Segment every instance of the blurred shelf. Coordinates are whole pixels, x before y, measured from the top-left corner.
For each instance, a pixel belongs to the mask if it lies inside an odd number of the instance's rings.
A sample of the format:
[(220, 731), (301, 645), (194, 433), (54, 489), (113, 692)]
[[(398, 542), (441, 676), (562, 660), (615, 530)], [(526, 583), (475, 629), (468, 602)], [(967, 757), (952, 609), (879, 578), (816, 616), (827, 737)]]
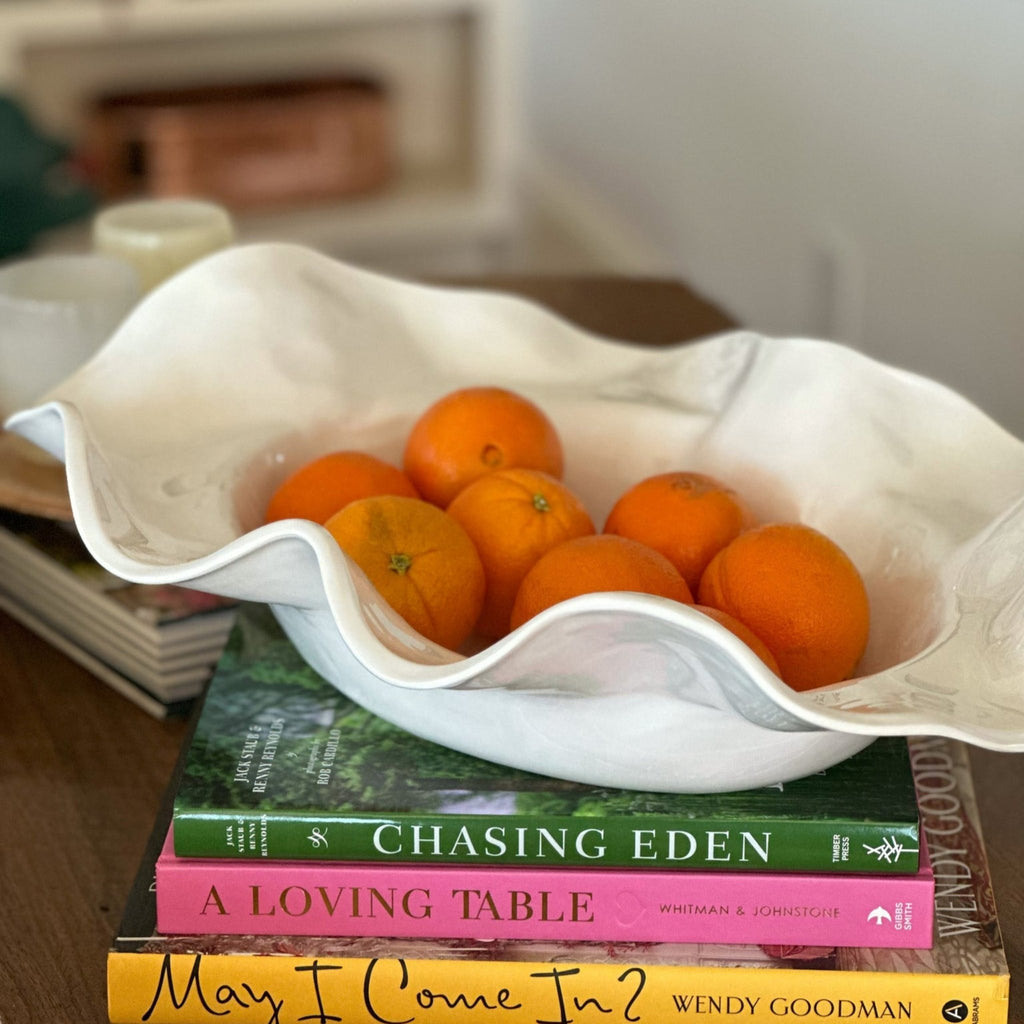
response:
[[(507, 206), (467, 187), (458, 176), (410, 172), (402, 173), (380, 193), (328, 204), (317, 203), (236, 215), (239, 242), (290, 241), (309, 246), (339, 257), (357, 257), (366, 252), (443, 243), (499, 243), (509, 238), (513, 227)], [(37, 240), (38, 251), (83, 251), (90, 246), (89, 224), (79, 223), (47, 232)]]
[[(75, 142), (83, 136), (89, 103), (104, 92), (345, 73), (365, 75), (385, 83), (392, 101), (397, 178), (384, 189), (364, 196), (285, 209), (247, 212), (238, 217), (240, 238), (294, 240), (343, 255), (354, 246), (416, 244), (442, 238), (490, 243), (511, 232), (516, 219), (513, 167), (519, 153), (515, 0), (7, 0), (0, 4), (0, 87), (18, 94), (42, 128)], [(47, 244), (59, 248), (76, 236), (74, 230), (53, 233)]]

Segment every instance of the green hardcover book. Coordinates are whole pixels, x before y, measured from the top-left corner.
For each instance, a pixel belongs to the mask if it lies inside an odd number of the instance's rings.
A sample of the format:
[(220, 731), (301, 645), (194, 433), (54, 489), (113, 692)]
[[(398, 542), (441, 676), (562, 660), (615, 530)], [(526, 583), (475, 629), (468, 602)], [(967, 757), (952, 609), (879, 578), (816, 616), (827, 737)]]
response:
[(554, 779), (484, 761), (413, 736), (356, 705), (307, 666), (264, 607), (246, 605), (210, 682), (174, 805), (175, 850), (181, 856), (608, 867), (729, 869), (910, 873), (918, 868), (919, 818), (907, 741), (885, 737), (829, 770), (794, 782), (728, 794), (683, 795), (606, 789)]

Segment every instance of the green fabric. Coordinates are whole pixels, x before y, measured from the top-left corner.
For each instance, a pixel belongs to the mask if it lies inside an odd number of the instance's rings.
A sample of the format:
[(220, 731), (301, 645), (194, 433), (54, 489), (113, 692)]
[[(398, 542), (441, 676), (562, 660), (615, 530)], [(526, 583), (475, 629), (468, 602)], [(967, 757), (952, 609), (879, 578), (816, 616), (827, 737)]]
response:
[(95, 208), (97, 201), (93, 190), (75, 172), (72, 161), (73, 151), (67, 143), (49, 136), (35, 128), (21, 105), (11, 97), (0, 96), (0, 259), (26, 252), (39, 232), (88, 216)]

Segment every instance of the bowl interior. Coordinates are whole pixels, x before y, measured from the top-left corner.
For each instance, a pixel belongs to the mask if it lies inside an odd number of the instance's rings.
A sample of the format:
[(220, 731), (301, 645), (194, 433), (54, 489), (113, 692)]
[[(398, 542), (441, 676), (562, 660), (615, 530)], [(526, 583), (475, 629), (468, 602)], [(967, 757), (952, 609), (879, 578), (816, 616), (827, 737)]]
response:
[[(744, 495), (760, 521), (802, 521), (825, 532), (846, 550), (864, 576), (872, 607), (872, 634), (857, 675), (869, 675), (908, 661), (937, 640), (955, 613), (955, 592), (951, 582), (962, 565), (961, 552), (988, 527), (1013, 490), (1013, 478), (945, 479), (925, 453), (909, 459), (898, 437), (884, 433), (858, 437), (862, 424), (809, 407), (803, 398), (754, 416), (754, 425), (739, 435), (720, 427), (726, 409), (688, 411), (651, 404), (642, 395), (626, 400), (610, 395), (535, 394), (557, 426), (566, 448), (566, 483), (582, 498), (599, 530), (619, 494), (644, 476), (684, 468), (720, 477)], [(260, 528), (271, 492), (295, 469), (316, 456), (338, 448), (361, 448), (400, 466), (406, 436), (418, 412), (442, 392), (424, 394), (405, 413), (354, 421), (351, 412), (279, 434), (239, 467), (232, 491), (232, 513), (238, 535)], [(869, 441), (880, 440), (888, 461), (867, 450)], [(814, 426), (805, 433), (799, 428), (803, 414)], [(478, 651), (482, 642), (474, 638), (465, 650)], [(722, 339), (706, 343), (712, 347), (728, 342)]]

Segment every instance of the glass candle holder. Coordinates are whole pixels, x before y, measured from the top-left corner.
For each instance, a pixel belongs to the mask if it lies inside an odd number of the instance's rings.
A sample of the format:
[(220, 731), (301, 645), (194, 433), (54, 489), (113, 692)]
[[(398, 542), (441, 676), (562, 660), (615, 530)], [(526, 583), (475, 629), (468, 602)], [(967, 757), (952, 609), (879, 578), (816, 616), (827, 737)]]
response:
[(147, 292), (175, 273), (204, 256), (232, 244), (236, 235), (230, 213), (218, 204), (197, 199), (167, 198), (139, 200), (116, 205), (103, 210), (94, 218), (92, 234), (94, 251), (127, 261), (137, 269), (143, 291)]

